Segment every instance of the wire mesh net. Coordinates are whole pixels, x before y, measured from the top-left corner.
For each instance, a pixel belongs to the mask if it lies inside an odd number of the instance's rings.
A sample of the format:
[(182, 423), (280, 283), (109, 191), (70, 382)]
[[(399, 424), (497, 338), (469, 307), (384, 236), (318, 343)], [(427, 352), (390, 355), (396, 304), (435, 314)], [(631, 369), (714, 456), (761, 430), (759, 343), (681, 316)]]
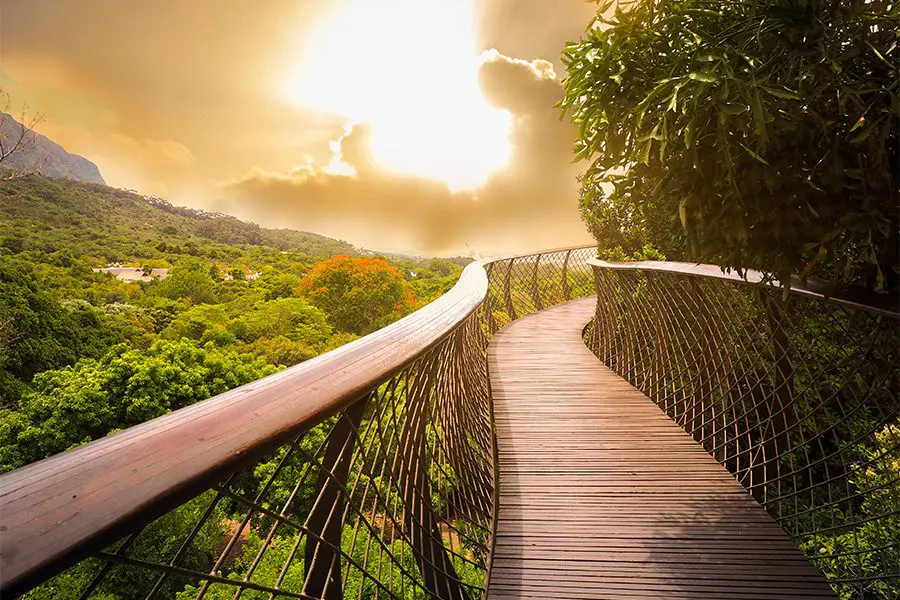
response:
[(647, 270), (595, 268), (598, 299), (596, 317), (585, 333), (585, 340), (601, 360), (646, 394), (739, 480), (795, 540), (844, 598), (900, 598), (900, 378), (900, 318), (894, 314), (766, 286)]

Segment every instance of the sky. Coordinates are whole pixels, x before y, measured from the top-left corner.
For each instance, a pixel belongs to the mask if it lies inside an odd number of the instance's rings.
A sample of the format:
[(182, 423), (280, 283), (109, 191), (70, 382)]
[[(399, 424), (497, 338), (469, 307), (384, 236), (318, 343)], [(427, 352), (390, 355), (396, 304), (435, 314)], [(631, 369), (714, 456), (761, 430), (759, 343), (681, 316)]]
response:
[(590, 242), (577, 208), (577, 176), (584, 166), (571, 163), (574, 129), (553, 106), (561, 96), (564, 70), (559, 58), (564, 42), (579, 39), (596, 8), (584, 0), (113, 0), (0, 0), (0, 87), (10, 95), (13, 113), (23, 108), (46, 115), (39, 132), (95, 162), (109, 185), (165, 197), (175, 204), (224, 212), (270, 227), (286, 227), (325, 234), (376, 250), (437, 255), (462, 254), (486, 257)]

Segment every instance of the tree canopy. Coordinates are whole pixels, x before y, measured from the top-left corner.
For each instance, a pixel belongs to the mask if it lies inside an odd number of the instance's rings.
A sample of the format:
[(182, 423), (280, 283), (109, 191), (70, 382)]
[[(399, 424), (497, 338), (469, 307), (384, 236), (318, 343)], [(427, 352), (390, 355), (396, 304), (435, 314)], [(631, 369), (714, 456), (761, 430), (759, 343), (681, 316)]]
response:
[[(417, 308), (416, 296), (429, 299), (450, 288), (462, 269), (457, 262), (409, 257), (350, 259), (348, 244), (312, 234), (282, 230), (267, 230), (235, 219), (177, 208), (161, 200), (96, 186), (25, 176), (0, 186), (0, 473), (162, 414), (327, 352)], [(126, 282), (96, 270), (112, 261), (141, 270), (169, 268), (168, 278)], [(330, 294), (315, 289), (334, 281)], [(340, 259), (321, 262), (340, 251)], [(309, 295), (298, 298), (301, 286)]]
[(705, 260), (725, 267), (756, 268), (787, 282), (792, 274), (812, 274), (839, 284), (862, 284), (878, 290), (898, 285), (900, 158), (898, 151), (898, 116), (900, 108), (897, 35), (900, 14), (889, 1), (795, 0), (638, 0), (617, 6), (603, 5), (581, 41), (568, 45), (563, 57), (568, 73), (562, 106), (579, 129), (575, 158), (591, 160), (580, 189), (582, 215), (602, 248), (631, 254), (650, 244), (671, 259)]
[(405, 281), (401, 272), (381, 258), (355, 258), (348, 256), (338, 256), (320, 262), (313, 266), (298, 287), (298, 292), (327, 313), (333, 326), (341, 330), (361, 335), (367, 334), (387, 324), (410, 311), (416, 303), (416, 297)]

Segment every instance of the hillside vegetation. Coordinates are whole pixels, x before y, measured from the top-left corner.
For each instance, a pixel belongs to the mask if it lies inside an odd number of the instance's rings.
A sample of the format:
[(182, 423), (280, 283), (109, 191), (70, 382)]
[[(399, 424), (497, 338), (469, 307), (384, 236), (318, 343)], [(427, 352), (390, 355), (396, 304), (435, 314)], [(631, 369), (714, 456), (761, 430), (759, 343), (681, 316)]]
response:
[[(231, 217), (176, 207), (165, 201), (103, 186), (31, 176), (3, 183), (0, 189), (0, 472), (10, 470), (209, 397), (310, 358), (377, 329), (428, 302), (450, 288), (462, 269), (458, 261), (376, 257), (344, 242), (305, 232), (266, 229)], [(143, 269), (168, 268), (168, 278), (146, 282), (126, 282), (92, 270), (114, 263)]]

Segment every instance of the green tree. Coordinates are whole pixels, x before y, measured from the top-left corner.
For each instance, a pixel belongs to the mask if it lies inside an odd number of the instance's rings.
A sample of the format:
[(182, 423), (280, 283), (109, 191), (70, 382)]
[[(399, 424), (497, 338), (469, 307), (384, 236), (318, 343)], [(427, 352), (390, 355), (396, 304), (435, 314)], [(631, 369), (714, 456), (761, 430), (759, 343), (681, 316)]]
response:
[(279, 298), (284, 298), (291, 297), (301, 280), (300, 276), (289, 273), (284, 273), (272, 270), (260, 276), (257, 280), (257, 284), (267, 289), (267, 299), (271, 300)]
[(111, 325), (111, 320), (103, 312), (82, 301), (71, 302), (64, 306), (48, 293), (42, 290), (33, 275), (24, 268), (0, 261), (0, 395), (8, 402), (14, 402), (23, 390), (14, 380), (27, 383), (36, 373), (74, 363), (79, 357), (96, 357), (102, 355), (110, 346), (124, 340), (124, 330)]
[(191, 304), (216, 303), (216, 283), (210, 275), (208, 267), (204, 266), (199, 260), (184, 260), (175, 265), (166, 279), (155, 284), (151, 288), (156, 293), (166, 298), (177, 300), (183, 299), (188, 300)]
[(364, 335), (386, 325), (412, 310), (417, 302), (415, 296), (405, 281), (400, 271), (380, 258), (354, 258), (347, 256), (337, 256), (318, 263), (310, 270), (298, 287), (298, 292), (327, 313), (329, 321), (339, 330), (360, 335)]
[(163, 331), (162, 336), (168, 339), (178, 339), (185, 338), (195, 340), (201, 340), (207, 331), (219, 326), (226, 326), (230, 321), (223, 306), (202, 304), (188, 309), (174, 317), (168, 327)]
[(22, 397), (18, 410), (0, 411), (0, 471), (6, 471), (104, 436), (113, 430), (132, 426), (223, 392), (275, 372), (276, 368), (260, 358), (185, 341), (159, 340), (147, 351), (133, 350), (122, 344), (112, 348), (101, 360), (85, 359), (70, 367), (42, 372), (34, 378), (31, 390)]
[(282, 335), (274, 337), (259, 338), (246, 346), (248, 352), (260, 357), (272, 364), (288, 367), (313, 358), (319, 354), (317, 349), (305, 342), (290, 339)]
[(240, 339), (248, 342), (263, 338), (272, 338), (281, 336), (313, 346), (321, 344), (328, 339), (332, 332), (325, 313), (302, 298), (282, 298), (258, 304), (245, 314), (234, 320), (230, 330)]
[(838, 283), (859, 283), (876, 288), (895, 287), (898, 280), (900, 165), (897, 116), (900, 107), (897, 36), (900, 14), (889, 0), (856, 1), (826, 0), (732, 0), (712, 4), (705, 0), (636, 0), (610, 11), (610, 3), (603, 6), (581, 42), (568, 45), (563, 57), (568, 73), (562, 106), (579, 129), (575, 157), (592, 161), (581, 183), (581, 212), (601, 246), (616, 247), (630, 255), (650, 243), (672, 259), (687, 258), (733, 267), (761, 269), (786, 282), (791, 274), (811, 273)]
[(75, 324), (70, 316), (52, 296), (40, 290), (35, 280), (29, 273), (10, 264), (0, 263), (0, 316), (6, 325), (4, 348), (0, 352), (0, 368), (25, 381), (30, 380), (35, 373), (45, 369), (61, 366), (73, 362), (77, 357), (76, 351), (68, 341)]

